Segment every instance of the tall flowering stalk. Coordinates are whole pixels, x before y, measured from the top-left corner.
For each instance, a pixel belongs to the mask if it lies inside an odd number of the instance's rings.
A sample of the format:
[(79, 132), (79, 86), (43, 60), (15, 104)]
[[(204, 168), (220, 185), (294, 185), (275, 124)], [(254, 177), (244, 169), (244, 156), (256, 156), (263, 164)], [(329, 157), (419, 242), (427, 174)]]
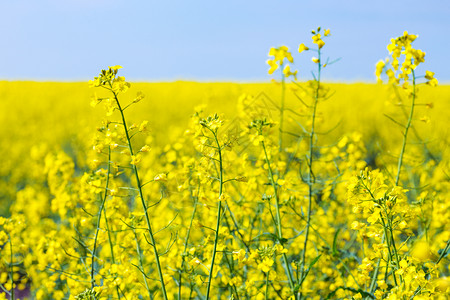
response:
[[(168, 299), (161, 266), (158, 251), (151, 224), (147, 205), (143, 193), (142, 186), (137, 166), (140, 160), (139, 153), (135, 153), (131, 141), (131, 137), (125, 116), (124, 111), (128, 106), (122, 107), (118, 97), (119, 93), (124, 92), (130, 87), (129, 83), (125, 81), (125, 78), (121, 76), (117, 76), (118, 70), (122, 68), (119, 66), (109, 67), (108, 71), (103, 69), (99, 76), (94, 78), (94, 80), (90, 82), (91, 86), (103, 88), (111, 92), (113, 96), (113, 103), (110, 102), (110, 108), (113, 112), (116, 108), (119, 111), (126, 139), (128, 149), (131, 159), (130, 165), (136, 181), (136, 186), (143, 209), (151, 245), (153, 250), (161, 287), (162, 294), (164, 299)], [(135, 103), (141, 99), (139, 98), (132, 103)]]
[[(407, 240), (398, 245), (396, 238), (400, 232), (408, 232), (410, 227), (409, 223), (416, 215), (414, 207), (409, 203), (406, 194), (409, 191), (400, 186), (400, 182), (409, 130), (411, 129), (416, 105), (418, 78), (415, 71), (418, 65), (425, 61), (425, 52), (418, 49), (413, 48), (412, 44), (418, 36), (405, 33), (401, 36), (391, 40), (391, 44), (387, 48), (392, 57), (377, 62), (375, 74), (381, 83), (381, 76), (384, 72), (393, 86), (401, 85), (410, 101), (409, 112), (404, 125), (398, 120), (386, 115), (394, 123), (402, 127), (402, 142), (397, 164), (396, 174), (393, 183), (389, 182), (382, 173), (377, 170), (373, 171), (366, 170), (356, 177), (349, 185), (349, 201), (354, 207), (353, 211), (363, 213), (369, 224), (356, 221), (352, 223), (352, 229), (367, 232), (374, 238), (373, 245), (375, 253), (365, 258), (360, 266), (361, 271), (360, 280), (371, 283), (366, 287), (368, 293), (375, 293), (376, 298), (389, 296), (396, 297), (412, 297), (411, 276), (415, 276), (417, 286), (415, 296), (428, 284), (425, 274), (411, 264), (412, 258), (400, 252), (400, 248), (406, 244)], [(434, 73), (426, 70), (425, 84), (436, 86), (438, 82), (434, 77)], [(382, 266), (382, 261), (386, 261), (385, 266), (384, 278), (380, 281), (379, 276)], [(388, 288), (389, 281), (393, 288)], [(372, 270), (372, 277), (368, 276)]]
[(209, 271), (207, 287), (206, 295), (206, 299), (209, 299), (213, 277), (213, 273), (215, 262), (216, 255), (217, 251), (217, 246), (219, 239), (219, 234), (221, 219), (222, 211), (223, 189), (224, 183), (225, 181), (223, 177), (223, 158), (222, 153), (224, 145), (220, 143), (218, 135), (218, 129), (222, 126), (222, 122), (217, 114), (216, 114), (205, 119), (200, 119), (200, 124), (208, 133), (212, 135), (213, 143), (209, 146), (217, 152), (218, 157), (217, 162), (219, 163), (218, 178), (219, 184), (218, 203), (216, 224), (213, 250), (210, 268)]
[[(386, 59), (385, 61), (381, 60), (377, 63), (375, 74), (380, 82), (382, 73), (386, 74), (391, 84), (396, 85), (401, 85), (406, 92), (407, 96), (411, 101), (409, 114), (403, 130), (403, 139), (401, 149), (398, 160), (397, 169), (395, 180), (395, 185), (399, 184), (401, 170), (403, 163), (409, 129), (411, 128), (416, 104), (417, 92), (417, 77), (414, 70), (425, 61), (425, 54), (422, 50), (413, 48), (412, 43), (416, 40), (417, 35), (408, 34), (405, 30), (403, 35), (399, 37), (391, 39), (391, 43), (387, 47), (391, 57)], [(424, 78), (428, 80), (425, 83), (431, 86), (435, 86), (439, 83), (434, 77), (434, 73), (430, 71), (426, 71)], [(403, 61), (400, 66), (400, 59), (403, 59)], [(397, 120), (390, 119), (398, 124)]]
[(306, 267), (306, 256), (308, 245), (311, 224), (312, 210), (312, 202), (315, 194), (314, 187), (316, 179), (313, 169), (314, 161), (314, 157), (316, 149), (315, 145), (317, 141), (316, 126), (317, 109), (319, 102), (324, 96), (322, 91), (323, 89), (321, 82), (322, 69), (327, 65), (328, 61), (324, 63), (322, 60), (322, 54), (321, 50), (325, 44), (323, 38), (330, 36), (330, 29), (323, 30), (323, 36), (321, 31), (321, 27), (316, 28), (318, 29), (312, 31), (312, 41), (318, 47), (315, 49), (310, 48), (301, 43), (297, 51), (301, 53), (309, 50), (317, 52), (317, 57), (312, 57), (312, 61), (317, 65), (317, 70), (313, 81), (309, 82), (312, 88), (312, 105), (305, 105), (311, 110), (310, 119), (310, 128), (306, 135), (308, 135), (309, 147), (307, 156), (308, 176), (305, 183), (308, 185), (308, 204), (306, 216), (305, 236), (304, 240), (303, 249), (301, 254), (300, 275), (300, 282), (298, 288), (298, 298), (302, 298), (301, 287), (309, 271)]

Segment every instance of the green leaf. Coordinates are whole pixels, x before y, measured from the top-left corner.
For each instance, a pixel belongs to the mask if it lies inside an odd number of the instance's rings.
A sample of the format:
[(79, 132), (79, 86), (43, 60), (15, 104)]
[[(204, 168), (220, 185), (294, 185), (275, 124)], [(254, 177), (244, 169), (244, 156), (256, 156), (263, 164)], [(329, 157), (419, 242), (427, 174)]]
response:
[(317, 262), (320, 258), (322, 254), (320, 254), (309, 263), (308, 268), (305, 273), (303, 277), (302, 277), (300, 281), (299, 286), (300, 287), (303, 282), (306, 278), (308, 274), (311, 269)]
[(341, 229), (342, 228), (338, 228), (338, 229), (335, 234), (334, 236), (332, 248), (332, 255), (334, 256), (338, 254), (337, 248), (336, 243), (337, 245), (337, 238), (339, 233)]

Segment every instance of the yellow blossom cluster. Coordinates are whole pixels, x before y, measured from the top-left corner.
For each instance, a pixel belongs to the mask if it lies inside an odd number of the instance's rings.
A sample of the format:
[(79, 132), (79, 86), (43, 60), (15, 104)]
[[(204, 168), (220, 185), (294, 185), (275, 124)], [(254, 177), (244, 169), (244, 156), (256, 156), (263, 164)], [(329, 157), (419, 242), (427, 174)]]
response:
[[(412, 81), (415, 83), (416, 78), (414, 72), (419, 65), (425, 61), (425, 54), (422, 50), (413, 48), (412, 43), (417, 39), (418, 35), (409, 34), (406, 30), (403, 35), (397, 38), (392, 38), (391, 43), (386, 47), (390, 54), (390, 58), (378, 61), (375, 73), (379, 81), (381, 81), (381, 75), (384, 71), (388, 77), (390, 82), (397, 83), (403, 82), (403, 87), (406, 88), (410, 85), (409, 81), (412, 75)], [(425, 83), (432, 86), (436, 86), (438, 82), (436, 78), (434, 78), (434, 73), (430, 71), (426, 71), (425, 79), (429, 80)], [(403, 56), (403, 62), (399, 62)]]

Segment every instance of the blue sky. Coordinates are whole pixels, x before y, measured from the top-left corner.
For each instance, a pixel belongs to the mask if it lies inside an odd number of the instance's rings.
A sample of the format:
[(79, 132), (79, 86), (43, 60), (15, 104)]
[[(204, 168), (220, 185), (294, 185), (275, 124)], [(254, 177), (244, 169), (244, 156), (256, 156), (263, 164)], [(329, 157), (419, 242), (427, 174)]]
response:
[(383, 1), (233, 1), (197, 1), (193, 0), (179, 1), (55, 0), (0, 0), (0, 28), (2, 43), (0, 49), (0, 79), (13, 80), (87, 80), (98, 74), (101, 68), (118, 64), (124, 67), (123, 73), (129, 80), (152, 81), (193, 80), (206, 81), (268, 81), (266, 60), (269, 48), (273, 46), (286, 45), (292, 49), (301, 78), (310, 78), (310, 70), (314, 67), (310, 60), (312, 53), (297, 54), (298, 44), (311, 42), (310, 30), (320, 26), (331, 29), (332, 36), (327, 41), (324, 56), (342, 59), (324, 72), (324, 79), (336, 81), (374, 81), (374, 66), (377, 61), (387, 56), (386, 46), (390, 38), (402, 34), (404, 30), (420, 35), (414, 45), (427, 53), (424, 68), (435, 72), (440, 82), (450, 82), (449, 61), (450, 0), (434, 1), (399, 0)]

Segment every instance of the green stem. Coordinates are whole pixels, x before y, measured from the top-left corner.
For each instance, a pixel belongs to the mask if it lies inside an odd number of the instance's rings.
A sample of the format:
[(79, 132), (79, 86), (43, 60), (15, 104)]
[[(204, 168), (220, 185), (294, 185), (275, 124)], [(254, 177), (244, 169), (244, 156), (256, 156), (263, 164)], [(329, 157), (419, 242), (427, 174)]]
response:
[(439, 264), (442, 259), (447, 253), (450, 247), (450, 240), (448, 240), (446, 246), (441, 253), (441, 254), (435, 264), (437, 264), (435, 265)]
[[(391, 251), (391, 243), (393, 243), (394, 242), (391, 237), (391, 241), (389, 243), (390, 238), (387, 231), (386, 224), (382, 215), (380, 211), (380, 219), (381, 219), (384, 231), (384, 235), (386, 238), (386, 243), (388, 250), (389, 259), (386, 268), (390, 267), (389, 266), (389, 261), (393, 261), (393, 255)], [(397, 280), (395, 274), (395, 270), (392, 270), (392, 273), (395, 285), (398, 286)], [(397, 270), (398, 268), (398, 262), (397, 264)]]
[[(386, 273), (389, 267), (389, 262), (392, 261), (394, 256), (391, 251), (395, 251), (394, 252), (396, 261), (396, 269), (398, 269), (399, 265), (399, 260), (397, 250), (395, 245), (395, 241), (393, 237), (392, 230), (392, 226), (390, 226), (390, 231), (391, 235), (388, 234), (387, 229), (388, 227), (383, 216), (381, 210), (380, 213), (380, 220), (381, 220), (384, 232), (383, 239), (385, 239), (387, 248), (388, 248), (388, 262), (386, 268)], [(374, 196), (372, 192), (368, 186), (363, 182), (365, 181), (361, 181), (361, 182), (364, 187), (368, 192), (374, 202), (381, 206), (382, 202), (381, 204)], [(398, 285), (397, 280), (395, 275), (395, 271), (393, 268), (392, 273), (395, 285), (397, 286)], [(385, 211), (386, 215), (386, 219), (388, 220), (389, 216), (387, 212), (388, 211)], [(391, 245), (393, 245), (393, 249), (391, 250)], [(371, 280), (375, 280), (376, 278), (375, 277)], [(389, 225), (391, 224), (390, 222)]]
[[(281, 219), (279, 205), (279, 201), (277, 185), (274, 180), (274, 175), (270, 163), (266, 149), (264, 141), (260, 141), (265, 155), (265, 159), (268, 166), (269, 176), (272, 186), (274, 190), (276, 210), (276, 226), (277, 236), (279, 241), (282, 246), (283, 244), (283, 237), (282, 232)], [(288, 277), (290, 287), (293, 294), (295, 289), (294, 280), (291, 273), (286, 253), (282, 254), (285, 265), (285, 271)]]
[[(375, 292), (374, 291), (376, 280), (378, 277), (380, 267), (381, 259), (379, 258), (372, 277), (371, 283), (369, 287), (369, 292), (371, 293)], [(384, 240), (384, 235), (383, 238)]]
[(193, 207), (194, 206), (190, 221), (185, 240), (184, 244), (184, 248), (182, 256), (182, 261), (180, 269), (179, 280), (178, 299), (181, 300), (182, 280), (182, 272), (184, 272), (184, 267), (186, 254), (187, 246), (188, 248), (188, 243), (193, 222), (197, 207), (197, 204), (200, 192), (200, 180), (199, 178), (199, 183), (197, 197), (194, 197), (191, 193), (191, 197), (195, 200), (194, 201)]
[[(395, 242), (394, 236), (393, 234), (392, 221), (392, 217), (389, 221), (389, 229), (391, 240), (391, 244), (393, 249), (394, 255), (396, 262), (396, 269), (398, 270), (400, 266), (399, 263), (399, 257)], [(403, 281), (403, 279), (401, 275), (399, 276), (401, 284)]]
[[(106, 214), (106, 204), (104, 207), (104, 214), (105, 224), (107, 231), (108, 235), (108, 239), (111, 253), (111, 259), (113, 264), (116, 264), (114, 252), (112, 239), (108, 223), (108, 220)], [(118, 298), (119, 299), (121, 299), (119, 287), (120, 286), (116, 286), (116, 290)], [(114, 277), (117, 278), (117, 275)]]
[[(91, 288), (93, 289), (95, 286), (95, 260), (97, 248), (97, 243), (100, 226), (102, 212), (104, 209), (105, 204), (108, 194), (109, 180), (110, 174), (110, 170), (111, 150), (109, 145), (108, 148), (108, 159), (107, 163), (108, 165), (106, 178), (105, 191), (103, 199), (102, 199), (100, 208), (97, 215), (97, 221), (95, 234), (94, 239), (94, 243), (91, 260)], [(105, 216), (106, 218), (106, 213)]]
[[(159, 277), (161, 285), (161, 289), (163, 294), (163, 299), (168, 300), (167, 294), (166, 290), (160, 262), (157, 248), (151, 225), (146, 203), (144, 198), (140, 180), (137, 167), (133, 163), (132, 168), (134, 173), (138, 190), (145, 216), (148, 231), (150, 238), (151, 245), (153, 249)], [(114, 91), (112, 91), (115, 100), (121, 115), (123, 125), (127, 141), (129, 152), (132, 157), (134, 155), (130, 137), (129, 134), (128, 129), (123, 110), (120, 105), (117, 95)]]
[(143, 264), (142, 253), (137, 236), (136, 232), (133, 228), (133, 232), (135, 237), (136, 246), (136, 250), (138, 254), (139, 258), (139, 267), (141, 272), (143, 276), (144, 283), (149, 296), (149, 299), (152, 299), (152, 294), (148, 285), (147, 278), (145, 274)]
[(412, 70), (413, 86), (412, 100), (409, 115), (403, 136), (403, 141), (401, 150), (398, 162), (397, 174), (396, 176), (395, 185), (397, 186), (399, 182), (402, 164), (403, 163), (403, 159), (406, 146), (408, 132), (412, 122), (415, 104), (416, 92), (416, 84), (415, 79), (416, 81), (414, 70)]
[[(303, 277), (305, 273), (306, 255), (309, 236), (312, 209), (313, 187), (314, 180), (313, 177), (314, 176), (312, 167), (313, 165), (314, 143), (315, 131), (315, 125), (317, 105), (318, 104), (320, 88), (321, 70), (322, 66), (321, 59), (321, 52), (319, 47), (318, 52), (318, 60), (319, 58), (318, 67), (318, 75), (316, 81), (317, 85), (314, 96), (314, 101), (313, 110), (311, 118), (312, 119), (310, 135), (309, 136), (309, 158), (308, 193), (308, 201), (307, 220), (306, 224), (304, 245), (302, 253), (301, 268), (301, 278), (303, 283)], [(299, 297), (301, 299), (301, 293)]]
[[(111, 169), (110, 171), (111, 153), (111, 149), (112, 148), (108, 147), (108, 162), (107, 177), (107, 181), (105, 187), (105, 196), (104, 200), (102, 204), (103, 208), (103, 212), (105, 223), (106, 228), (108, 236), (108, 240), (110, 248), (111, 254), (111, 259), (113, 264), (115, 264), (116, 263), (115, 258), (112, 239), (111, 234), (109, 227), (108, 220), (106, 212), (106, 202), (105, 204), (106, 199), (106, 195), (108, 190), (109, 180)], [(119, 299), (121, 299), (120, 293), (119, 286), (116, 286), (116, 290), (118, 298)], [(117, 275), (115, 275), (116, 279)]]
[(217, 136), (216, 132), (206, 127), (211, 131), (214, 137), (217, 146), (219, 157), (219, 180), (220, 184), (219, 189), (219, 197), (217, 217), (217, 222), (216, 226), (215, 235), (214, 245), (211, 264), (210, 269), (206, 295), (206, 300), (208, 300), (210, 292), (213, 274), (213, 271), (219, 236), (220, 221), (221, 217), (222, 201), (221, 201), (223, 190), (223, 165), (221, 147), (219, 142)]

